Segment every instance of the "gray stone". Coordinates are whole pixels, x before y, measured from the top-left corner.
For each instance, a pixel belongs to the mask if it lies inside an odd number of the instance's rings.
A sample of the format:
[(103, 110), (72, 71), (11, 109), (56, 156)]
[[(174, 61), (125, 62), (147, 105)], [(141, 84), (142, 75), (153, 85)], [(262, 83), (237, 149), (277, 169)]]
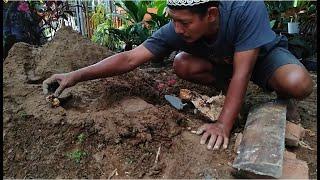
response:
[(283, 155), (285, 144), (286, 112), (286, 105), (279, 101), (277, 102), (269, 102), (261, 105), (251, 110), (249, 113), (245, 127), (242, 140), (238, 149), (239, 153), (234, 162), (233, 167), (239, 170), (248, 171), (259, 175), (270, 176), (278, 179), (282, 175)]

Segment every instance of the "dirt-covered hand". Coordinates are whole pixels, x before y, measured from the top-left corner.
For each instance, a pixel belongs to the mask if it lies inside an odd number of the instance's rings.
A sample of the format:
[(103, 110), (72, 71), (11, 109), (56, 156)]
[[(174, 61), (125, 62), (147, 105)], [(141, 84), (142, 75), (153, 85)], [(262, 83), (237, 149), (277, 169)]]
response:
[(218, 150), (223, 143), (223, 149), (226, 149), (228, 145), (229, 141), (230, 130), (226, 127), (225, 128), (224, 124), (218, 121), (217, 122), (203, 125), (197, 130), (196, 134), (200, 135), (203, 134), (200, 141), (200, 144), (205, 144), (208, 138), (210, 138), (208, 144), (207, 143), (207, 148), (209, 149)]
[(50, 77), (44, 81), (43, 82), (43, 92), (46, 96), (50, 91), (54, 91), (54, 97), (59, 97), (59, 96), (65, 88), (67, 88), (73, 86), (77, 83), (72, 74), (68, 73), (65, 73), (61, 74), (55, 74)]

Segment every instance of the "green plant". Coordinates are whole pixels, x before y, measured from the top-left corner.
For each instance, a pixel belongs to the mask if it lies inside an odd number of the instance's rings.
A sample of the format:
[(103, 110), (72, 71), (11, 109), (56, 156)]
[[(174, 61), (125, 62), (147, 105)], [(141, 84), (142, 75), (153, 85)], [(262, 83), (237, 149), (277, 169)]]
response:
[(90, 19), (92, 26), (93, 31), (96, 30), (97, 26), (103, 23), (105, 23), (106, 19), (106, 7), (102, 4), (100, 4), (95, 7), (95, 11), (92, 14), (90, 18)]
[(126, 13), (126, 15), (114, 14), (111, 15), (119, 16), (118, 17), (123, 19), (132, 23), (137, 23), (142, 22), (144, 17), (147, 12), (147, 4), (148, 6), (151, 2), (152, 1), (136, 0), (129, 1), (127, 0), (116, 0), (115, 3), (115, 5), (123, 9)]
[(316, 5), (311, 2), (307, 1), (310, 3), (305, 3), (304, 6), (300, 6), (303, 7), (300, 9), (302, 9), (299, 14), (300, 29), (300, 33), (302, 37), (309, 45), (311, 50), (311, 54), (316, 54), (317, 44), (317, 12)]
[(164, 25), (168, 23), (170, 19), (165, 15), (167, 15), (166, 10), (166, 1), (160, 0), (154, 0), (150, 5), (151, 8), (155, 8), (157, 9), (157, 13), (156, 14), (152, 13), (148, 13), (151, 15), (151, 20), (147, 22), (151, 25), (151, 31), (155, 31)]
[(151, 35), (149, 30), (147, 29), (143, 26), (143, 22), (139, 22), (132, 25), (125, 26), (122, 28), (117, 29), (115, 28), (108, 28), (109, 32), (116, 36), (119, 40), (125, 43), (125, 50), (130, 50), (132, 49), (132, 45), (139, 45)]
[(270, 26), (277, 32), (287, 32), (287, 23), (293, 20), (299, 22), (299, 34), (295, 35), (288, 36), (289, 49), (299, 58), (306, 58), (315, 54), (316, 53), (317, 37), (317, 19), (316, 2), (300, 0), (295, 0), (293, 1), (265, 1), (266, 6), (269, 12), (270, 20)]
[(277, 0), (273, 1), (267, 1), (265, 0), (264, 2), (268, 11), (271, 13), (280, 13), (284, 12), (289, 9), (293, 7), (294, 3), (294, 1), (280, 1), (282, 0), (275, 1)]
[(76, 163), (80, 163), (81, 160), (86, 156), (87, 156), (87, 153), (84, 151), (77, 149), (75, 150), (74, 151), (67, 154), (67, 155), (70, 159), (75, 161)]
[(94, 42), (106, 47), (111, 50), (113, 51), (117, 51), (122, 48), (122, 43), (118, 37), (114, 33), (110, 33), (109, 28), (111, 28), (111, 26), (110, 22), (107, 21), (107, 22), (101, 24), (97, 26), (97, 29), (95, 30), (91, 39)]
[(109, 28), (109, 33), (110, 33), (117, 37), (120, 41), (124, 42), (125, 46), (125, 50), (129, 50), (132, 49), (132, 45), (138, 45), (142, 43), (144, 41), (151, 35), (151, 31), (147, 28), (143, 19), (144, 19), (145, 14), (147, 14), (147, 8), (149, 4), (150, 6), (151, 1), (140, 1), (134, 0), (136, 1), (117, 0), (116, 2), (115, 0), (115, 5), (121, 8), (126, 12), (125, 15), (121, 14), (109, 14), (109, 16), (116, 16), (124, 20), (124, 25), (122, 29)]
[(83, 143), (85, 141), (86, 137), (84, 133), (82, 133), (78, 135), (77, 138), (79, 144)]
[(6, 57), (9, 50), (15, 42), (24, 42), (35, 45), (41, 45), (47, 42), (48, 36), (45, 32), (49, 29), (57, 30), (58, 26), (58, 22), (60, 18), (66, 19), (68, 14), (72, 15), (72, 12), (68, 10), (67, 2), (59, 1), (42, 1), (44, 0), (36, 1), (29, 0), (27, 1), (8, 1), (4, 3), (3, 20), (3, 36), (4, 38), (3, 43), (4, 57)]
[(283, 1), (277, 0), (279, 1), (264, 1), (267, 9), (269, 13), (270, 23), (271, 28), (277, 31), (278, 30), (280, 29), (281, 30), (286, 28), (284, 24), (288, 22), (290, 19), (286, 17), (287, 16), (289, 17), (291, 14), (289, 13), (290, 15), (287, 15), (290, 11), (293, 7), (294, 9), (294, 1)]
[[(166, 2), (162, 0), (150, 1), (141, 1), (136, 0), (132, 1), (122, 0), (115, 1), (115, 5), (123, 9), (127, 13), (123, 14), (111, 13), (107, 14), (107, 17), (117, 17), (123, 20), (124, 24), (121, 28), (114, 28), (111, 21), (100, 24), (97, 28), (91, 40), (107, 47), (111, 50), (115, 51), (119, 51), (124, 44), (124, 50), (131, 50), (134, 45), (138, 45), (145, 41), (152, 33), (154, 31), (162, 26), (170, 20), (165, 16), (165, 12), (164, 10), (166, 6)], [(158, 9), (157, 14), (148, 13), (152, 16), (152, 21), (145, 22), (144, 19), (145, 14), (148, 14), (147, 9), (149, 7), (154, 7)], [(148, 29), (146, 23), (150, 23), (151, 27)]]
[(18, 114), (19, 118), (25, 120), (28, 116), (29, 115), (25, 112), (27, 111), (21, 110), (23, 111), (19, 111)]

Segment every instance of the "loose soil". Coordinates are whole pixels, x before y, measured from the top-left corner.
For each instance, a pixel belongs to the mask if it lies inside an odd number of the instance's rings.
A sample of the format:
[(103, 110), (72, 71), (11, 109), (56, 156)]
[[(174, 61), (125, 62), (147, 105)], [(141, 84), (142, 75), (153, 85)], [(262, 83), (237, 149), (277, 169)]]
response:
[[(118, 76), (79, 83), (65, 91), (73, 95), (61, 102), (61, 106), (53, 109), (46, 101), (42, 91), (42, 81), (55, 73), (69, 72), (95, 63), (113, 54), (107, 49), (93, 43), (69, 28), (62, 28), (56, 34), (53, 40), (41, 47), (36, 47), (23, 43), (18, 43), (13, 46), (4, 62), (3, 83), (4, 81), (3, 97), (4, 107), (3, 111), (4, 165), (4, 178), (108, 178), (114, 170), (113, 178), (234, 178), (231, 165), (237, 153), (233, 152), (235, 138), (234, 133), (243, 131), (246, 117), (250, 108), (275, 98), (275, 94), (262, 92), (257, 86), (250, 84), (247, 93), (241, 116), (234, 127), (230, 144), (227, 150), (210, 151), (203, 145), (199, 145), (200, 137), (189, 132), (188, 127), (194, 130), (206, 121), (200, 114), (194, 114), (192, 108), (180, 112), (168, 104), (164, 98), (165, 94), (178, 94), (181, 88), (186, 88), (208, 96), (219, 95), (219, 91), (211, 87), (203, 86), (187, 82), (176, 77), (171, 68), (172, 61), (166, 59), (165, 67), (153, 68), (150, 64), (146, 64), (129, 73)], [(315, 150), (311, 150), (301, 147), (289, 149), (297, 154), (297, 158), (308, 162), (310, 178), (317, 178), (317, 136), (316, 121), (317, 85), (315, 84), (314, 91), (307, 99), (299, 102), (299, 111), (301, 115), (303, 127), (310, 130), (303, 140)], [(157, 164), (155, 160), (159, 147), (160, 151)], [(310, 73), (316, 83), (317, 77), (315, 73)], [(164, 87), (158, 88), (162, 82)], [(173, 78), (176, 82), (172, 83)]]

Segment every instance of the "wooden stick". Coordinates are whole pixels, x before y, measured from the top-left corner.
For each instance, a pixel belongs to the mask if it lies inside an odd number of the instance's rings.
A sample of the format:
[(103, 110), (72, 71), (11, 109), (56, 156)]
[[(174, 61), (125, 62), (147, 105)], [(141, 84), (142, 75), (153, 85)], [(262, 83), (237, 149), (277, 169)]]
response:
[(155, 161), (155, 165), (157, 163), (159, 158), (161, 146), (159, 146), (156, 156)]
[(109, 174), (108, 179), (110, 179), (116, 174), (117, 170), (117, 167), (116, 169), (112, 171), (110, 175)]

